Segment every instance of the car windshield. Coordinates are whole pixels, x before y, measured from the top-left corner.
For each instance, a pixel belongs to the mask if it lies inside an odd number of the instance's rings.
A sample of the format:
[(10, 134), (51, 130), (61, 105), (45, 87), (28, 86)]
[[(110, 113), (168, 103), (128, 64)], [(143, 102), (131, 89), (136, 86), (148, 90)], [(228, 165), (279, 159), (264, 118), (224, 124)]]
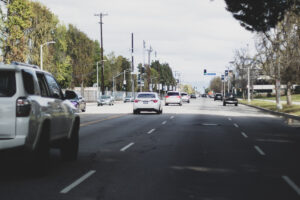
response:
[(136, 97), (139, 98), (156, 98), (155, 94), (140, 94)]
[(14, 95), (16, 91), (16, 87), (15, 72), (11, 71), (0, 71), (0, 97), (10, 97)]
[(181, 93), (181, 96), (187, 96), (187, 94), (185, 93)]
[(109, 99), (111, 97), (109, 96), (101, 96), (101, 99)]

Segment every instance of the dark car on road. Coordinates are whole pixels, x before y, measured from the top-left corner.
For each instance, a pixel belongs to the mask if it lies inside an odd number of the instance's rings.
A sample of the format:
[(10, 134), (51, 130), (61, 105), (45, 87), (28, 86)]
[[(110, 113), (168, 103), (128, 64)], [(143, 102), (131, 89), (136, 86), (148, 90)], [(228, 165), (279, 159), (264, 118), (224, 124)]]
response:
[(79, 94), (74, 91), (70, 90), (66, 90), (65, 93), (65, 97), (67, 100), (68, 98), (70, 102), (71, 100), (71, 102), (78, 110), (79, 111), (85, 112), (86, 108), (86, 103), (83, 97)]
[(194, 99), (196, 99), (196, 95), (195, 94), (191, 94), (191, 96), (190, 97)]
[(235, 104), (233, 105), (238, 106), (238, 100), (234, 94), (232, 93), (228, 93), (230, 94), (226, 94), (223, 100), (223, 106), (226, 106), (226, 104)]
[(206, 94), (202, 94), (201, 97), (206, 98), (207, 98), (207, 95)]
[(216, 93), (214, 97), (214, 101), (219, 100), (223, 101), (221, 100), (223, 100), (223, 95), (220, 93)]

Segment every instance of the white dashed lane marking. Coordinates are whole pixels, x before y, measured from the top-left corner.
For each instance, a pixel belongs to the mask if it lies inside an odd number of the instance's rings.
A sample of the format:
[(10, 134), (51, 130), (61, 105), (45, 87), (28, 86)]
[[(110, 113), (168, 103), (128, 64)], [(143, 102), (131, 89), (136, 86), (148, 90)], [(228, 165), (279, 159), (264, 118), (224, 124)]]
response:
[(68, 186), (64, 188), (64, 189), (60, 191), (61, 194), (65, 194), (67, 193), (74, 188), (84, 181), (96, 172), (95, 170), (90, 170), (90, 171), (78, 179)]
[(150, 134), (156, 130), (154, 129), (150, 129), (152, 130), (148, 131), (148, 134)]
[(294, 189), (299, 196), (300, 196), (300, 189), (289, 177), (284, 175), (283, 177), (282, 175), (282, 177), (289, 186)]
[(240, 133), (246, 138), (248, 138), (248, 135), (246, 133), (242, 132)]
[(135, 144), (133, 143), (131, 143), (127, 145), (120, 150), (121, 151), (123, 152), (129, 148), (133, 145)]
[(254, 147), (260, 155), (265, 156), (266, 155), (263, 150), (259, 147), (255, 145)]

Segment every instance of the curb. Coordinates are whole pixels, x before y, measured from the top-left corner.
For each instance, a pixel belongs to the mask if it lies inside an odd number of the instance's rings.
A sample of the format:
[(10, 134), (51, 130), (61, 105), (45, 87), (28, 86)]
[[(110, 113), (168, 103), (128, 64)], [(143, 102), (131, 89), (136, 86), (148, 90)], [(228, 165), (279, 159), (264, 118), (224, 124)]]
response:
[(267, 112), (272, 114), (275, 115), (286, 117), (291, 118), (296, 120), (300, 120), (300, 116), (298, 116), (294, 115), (281, 112), (275, 111), (274, 111), (260, 107), (256, 106), (243, 103), (238, 102), (240, 103), (240, 104), (251, 107)]

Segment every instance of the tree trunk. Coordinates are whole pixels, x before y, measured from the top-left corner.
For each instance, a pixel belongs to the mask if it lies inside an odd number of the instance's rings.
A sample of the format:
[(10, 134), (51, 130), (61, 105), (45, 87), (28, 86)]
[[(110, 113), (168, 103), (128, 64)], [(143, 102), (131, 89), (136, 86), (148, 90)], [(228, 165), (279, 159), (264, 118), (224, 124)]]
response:
[(292, 105), (292, 86), (291, 82), (287, 82), (287, 105)]

